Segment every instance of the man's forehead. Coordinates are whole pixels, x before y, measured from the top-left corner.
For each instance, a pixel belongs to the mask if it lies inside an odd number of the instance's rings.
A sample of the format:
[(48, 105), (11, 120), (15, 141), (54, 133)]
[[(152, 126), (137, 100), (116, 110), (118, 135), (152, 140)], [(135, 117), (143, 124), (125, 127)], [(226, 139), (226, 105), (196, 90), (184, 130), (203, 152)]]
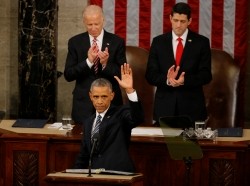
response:
[(104, 94), (102, 95), (110, 94), (112, 92), (109, 87), (105, 86), (104, 87), (100, 87), (94, 86), (91, 91), (92, 94), (100, 94), (98, 95)]
[(184, 14), (174, 13), (172, 17), (173, 17), (173, 19), (183, 20), (187, 20), (188, 18), (186, 14)]

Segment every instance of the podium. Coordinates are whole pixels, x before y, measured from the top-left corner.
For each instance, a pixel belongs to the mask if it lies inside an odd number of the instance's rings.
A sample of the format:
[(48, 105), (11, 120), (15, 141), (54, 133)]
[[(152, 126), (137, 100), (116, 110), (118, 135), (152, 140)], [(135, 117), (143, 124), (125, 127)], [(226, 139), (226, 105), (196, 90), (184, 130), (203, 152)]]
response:
[(122, 175), (117, 175), (97, 174), (92, 174), (92, 177), (88, 177), (88, 174), (70, 173), (57, 172), (55, 173), (51, 173), (46, 176), (44, 180), (45, 180), (48, 186), (76, 186), (74, 185), (81, 186), (115, 186), (119, 185), (128, 186), (143, 186), (143, 175), (141, 174), (137, 174), (132, 176)]
[(196, 143), (190, 140), (184, 140), (182, 136), (169, 137), (167, 134), (169, 132), (167, 132), (171, 127), (174, 128), (178, 128), (183, 129), (188, 128), (193, 126), (193, 124), (188, 116), (168, 116), (166, 117), (161, 117), (159, 120), (162, 131), (165, 138), (165, 142), (167, 146), (170, 157), (174, 160), (183, 160), (186, 166), (186, 176), (185, 185), (189, 186), (190, 184), (190, 172), (192, 164), (194, 159), (202, 159), (203, 157), (203, 153), (201, 148), (198, 143)]

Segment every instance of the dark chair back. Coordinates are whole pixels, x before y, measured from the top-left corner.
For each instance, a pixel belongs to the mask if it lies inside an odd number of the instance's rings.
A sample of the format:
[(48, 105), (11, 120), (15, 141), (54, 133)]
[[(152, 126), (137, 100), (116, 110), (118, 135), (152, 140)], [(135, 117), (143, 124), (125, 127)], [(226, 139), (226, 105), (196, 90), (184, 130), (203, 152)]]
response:
[(212, 128), (235, 127), (236, 118), (237, 98), (238, 94), (237, 94), (239, 78), (240, 69), (238, 65), (234, 61), (232, 57), (227, 53), (221, 50), (212, 49), (212, 70), (213, 80), (209, 84), (204, 87), (204, 91), (206, 100), (206, 105), (208, 112), (209, 119), (207, 125)]
[[(154, 91), (155, 91), (154, 86), (149, 85), (145, 78), (145, 74), (146, 68), (149, 52), (145, 49), (133, 46), (126, 46), (126, 53), (127, 63), (129, 63), (133, 71), (134, 82), (134, 86), (141, 101), (144, 109), (145, 115), (145, 120), (143, 124), (141, 125), (145, 126), (148, 126), (153, 125), (153, 111)], [(123, 99), (126, 104), (127, 101), (127, 96), (126, 96), (123, 91)]]

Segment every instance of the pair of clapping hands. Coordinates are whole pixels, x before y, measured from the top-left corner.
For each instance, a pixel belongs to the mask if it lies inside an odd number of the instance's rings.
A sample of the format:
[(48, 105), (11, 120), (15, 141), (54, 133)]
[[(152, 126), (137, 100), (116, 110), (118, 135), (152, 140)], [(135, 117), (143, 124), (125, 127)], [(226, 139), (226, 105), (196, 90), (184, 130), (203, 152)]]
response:
[(97, 56), (100, 60), (101, 65), (102, 63), (102, 66), (106, 66), (109, 56), (109, 54), (108, 47), (106, 47), (104, 51), (99, 50), (97, 45), (93, 45), (89, 48), (88, 53), (88, 57), (89, 61), (94, 62), (94, 60)]
[(174, 65), (170, 67), (167, 74), (167, 84), (170, 86), (177, 87), (183, 85), (184, 85), (184, 78), (185, 72), (182, 72), (179, 77), (180, 78), (176, 79), (177, 76), (180, 68), (178, 65), (175, 69), (175, 65)]

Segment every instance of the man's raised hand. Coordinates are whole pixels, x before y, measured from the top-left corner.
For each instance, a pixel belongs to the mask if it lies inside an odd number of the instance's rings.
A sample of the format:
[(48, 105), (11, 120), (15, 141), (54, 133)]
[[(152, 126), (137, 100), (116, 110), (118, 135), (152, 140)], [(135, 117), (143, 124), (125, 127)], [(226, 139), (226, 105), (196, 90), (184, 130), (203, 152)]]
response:
[(132, 70), (129, 65), (130, 64), (124, 63), (125, 64), (121, 65), (121, 79), (120, 79), (116, 76), (113, 77), (117, 80), (117, 81), (121, 87), (125, 89), (126, 93), (130, 93), (134, 92), (133, 83), (133, 77)]

